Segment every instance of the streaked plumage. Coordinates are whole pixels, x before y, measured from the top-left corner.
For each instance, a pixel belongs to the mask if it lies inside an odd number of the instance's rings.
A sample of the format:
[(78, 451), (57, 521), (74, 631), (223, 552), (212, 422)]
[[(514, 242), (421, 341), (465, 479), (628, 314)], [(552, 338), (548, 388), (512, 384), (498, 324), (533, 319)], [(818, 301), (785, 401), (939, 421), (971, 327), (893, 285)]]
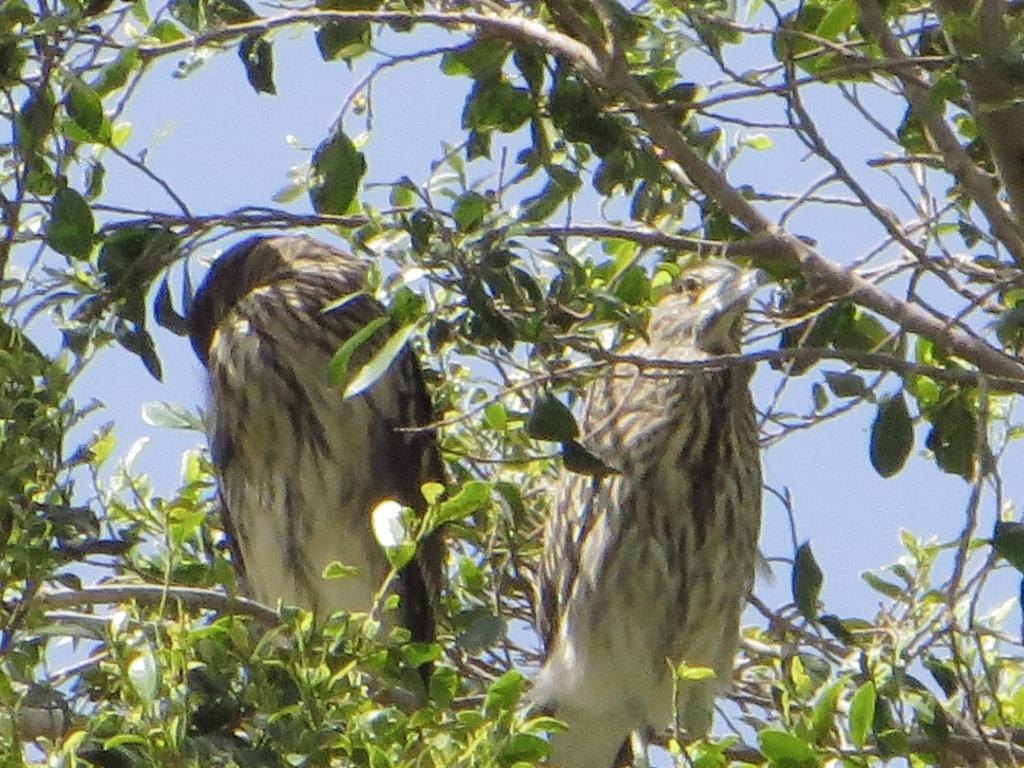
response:
[[(582, 426), (584, 446), (619, 473), (599, 479), (565, 472), (558, 486), (554, 512), (546, 526), (538, 614), (546, 661), (535, 683), (535, 699), (569, 724), (571, 731), (553, 736), (551, 762), (564, 768), (611, 768), (629, 731), (668, 726), (671, 720), (671, 662), (713, 668), (719, 680), (681, 688), (680, 709), (687, 729), (700, 733), (709, 728), (715, 692), (728, 685), (738, 636), (739, 617), (753, 578), (761, 512), (761, 477), (755, 413), (749, 392), (749, 367), (693, 372), (646, 369), (620, 363), (585, 390)], [(619, 351), (644, 358), (693, 361), (739, 350), (741, 315), (756, 284), (754, 273), (714, 260), (684, 271), (672, 290), (652, 312), (647, 341), (637, 340)]]
[[(232, 540), (234, 560), (253, 598), (270, 605), (282, 602), (306, 607), (322, 617), (336, 610), (368, 610), (390, 567), (372, 532), (370, 514), (379, 502), (389, 498), (422, 511), (421, 483), (444, 477), (433, 431), (403, 431), (430, 424), (432, 408), (413, 352), (405, 350), (372, 388), (349, 400), (327, 382), (328, 363), (347, 338), (383, 313), (374, 299), (361, 295), (334, 309), (324, 310), (331, 302), (363, 290), (366, 266), (354, 257), (305, 237), (251, 238), (231, 248), (216, 261), (194, 299), (188, 318), (192, 346), (208, 370), (209, 396), (207, 432), (220, 483), (224, 521)], [(434, 608), (440, 582), (442, 545), (435, 535), (421, 544), (417, 556), (399, 575), (400, 619), (418, 641), (434, 637)], [(360, 569), (357, 577), (324, 581), (323, 567), (335, 560)], [(360, 347), (349, 368), (353, 371), (387, 336), (386, 329)]]

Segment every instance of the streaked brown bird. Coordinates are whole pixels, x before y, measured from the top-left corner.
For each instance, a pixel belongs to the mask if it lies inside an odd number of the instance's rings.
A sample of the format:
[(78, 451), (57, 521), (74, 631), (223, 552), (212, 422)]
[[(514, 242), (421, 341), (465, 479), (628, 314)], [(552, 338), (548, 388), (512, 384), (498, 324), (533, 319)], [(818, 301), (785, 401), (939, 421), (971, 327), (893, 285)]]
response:
[[(680, 685), (679, 712), (688, 731), (700, 735), (710, 727), (714, 695), (728, 684), (738, 637), (740, 615), (753, 580), (760, 525), (762, 488), (757, 423), (748, 384), (753, 370), (748, 366), (711, 370), (659, 370), (620, 363), (584, 391), (583, 445), (616, 473), (601, 478), (565, 473), (560, 481), (553, 514), (547, 523), (538, 600), (538, 618), (546, 659), (535, 683), (535, 700), (569, 725), (569, 731), (552, 736), (552, 763), (563, 768), (611, 768), (632, 732), (668, 726), (672, 715), (672, 664), (713, 668), (718, 679)], [(757, 274), (724, 261), (709, 261), (683, 271), (670, 292), (653, 310), (646, 340), (634, 341), (619, 352), (650, 360), (696, 361), (740, 350), (741, 317), (758, 282)]]
[[(187, 318), (193, 348), (208, 371), (209, 397), (207, 431), (212, 457), (219, 476), (224, 523), (231, 540), (233, 558), (249, 594), (264, 604), (286, 603), (304, 607), (323, 617), (337, 610), (369, 610), (390, 566), (372, 530), (371, 513), (382, 500), (391, 499), (422, 512), (424, 504), (419, 487), (429, 480), (443, 481), (443, 470), (434, 432), (422, 428), (432, 421), (431, 406), (417, 360), (407, 348), (369, 389), (347, 400), (328, 380), (328, 363), (346, 340), (384, 312), (378, 303), (363, 293), (367, 265), (350, 255), (306, 237), (251, 238), (229, 249), (214, 263), (194, 299)], [(400, 623), (409, 628), (414, 640), (433, 640), (436, 602), (440, 584), (443, 545), (436, 533), (421, 543), (416, 556), (398, 575), (395, 588), (400, 597)], [(355, 577), (324, 581), (322, 571), (333, 560), (359, 569)], [(384, 330), (356, 349), (350, 371), (377, 349)]]

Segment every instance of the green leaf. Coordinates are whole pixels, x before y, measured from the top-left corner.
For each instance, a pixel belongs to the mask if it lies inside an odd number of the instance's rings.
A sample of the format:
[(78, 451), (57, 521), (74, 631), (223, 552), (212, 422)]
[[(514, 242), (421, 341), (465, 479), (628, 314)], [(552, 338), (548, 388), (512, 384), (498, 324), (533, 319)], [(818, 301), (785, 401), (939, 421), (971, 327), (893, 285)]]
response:
[(432, 522), (435, 528), (448, 522), (462, 519), (486, 506), (490, 502), (492, 486), (490, 482), (478, 481), (466, 481), (455, 496), (442, 502), (439, 506), (435, 517)]
[(405, 208), (412, 207), (415, 202), (415, 188), (410, 180), (407, 177), (392, 185), (389, 195), (389, 202), (392, 207), (399, 208)]
[(650, 281), (645, 270), (639, 266), (633, 266), (620, 275), (614, 287), (614, 295), (627, 304), (637, 306), (644, 304), (650, 300)]
[(171, 43), (185, 38), (185, 35), (179, 27), (172, 21), (165, 19), (155, 22), (149, 30), (147, 34), (162, 43)]
[(459, 196), (452, 209), (452, 215), (460, 232), (471, 232), (477, 229), (492, 206), (492, 201), (476, 192), (469, 192)]
[(697, 682), (706, 680), (715, 679), (717, 676), (714, 670), (708, 667), (698, 666), (692, 666), (685, 662), (682, 662), (674, 668), (674, 674), (677, 680), (684, 681)]
[(162, 365), (157, 354), (154, 341), (148, 331), (141, 327), (131, 328), (126, 323), (121, 323), (116, 331), (116, 337), (119, 344), (126, 350), (139, 357), (148, 372), (158, 381), (162, 381)]
[(151, 402), (143, 405), (141, 414), (144, 422), (153, 426), (202, 432), (205, 429), (201, 419), (188, 409), (176, 403), (164, 402)]
[(500, 748), (497, 755), (498, 764), (504, 768), (518, 764), (535, 765), (548, 755), (548, 745), (546, 740), (538, 736), (524, 733), (518, 733), (511, 736)]
[(403, 646), (402, 651), (408, 663), (415, 668), (427, 663), (439, 662), (443, 656), (441, 648), (437, 643), (411, 642)]
[(762, 754), (767, 758), (770, 764), (776, 768), (817, 768), (819, 761), (811, 745), (794, 735), (783, 731), (771, 729), (766, 729), (757, 734)]
[(147, 648), (136, 655), (127, 667), (127, 677), (139, 698), (147, 704), (155, 700), (159, 691), (160, 681), (159, 665), (154, 654)]
[(346, 306), (352, 302), (360, 298), (369, 296), (367, 289), (360, 289), (339, 297), (329, 302), (322, 307), (321, 312), (326, 313), (334, 312)]
[(957, 396), (932, 408), (925, 414), (933, 426), (926, 439), (926, 447), (934, 453), (936, 462), (943, 471), (960, 476), (969, 480), (973, 478), (975, 469), (975, 454), (977, 446), (977, 421), (967, 393), (959, 393)]
[(830, 40), (837, 40), (841, 34), (845, 32), (858, 20), (858, 10), (856, 0), (839, 0), (834, 2), (817, 27), (816, 34), (820, 37)]
[(852, 645), (856, 644), (856, 637), (847, 625), (847, 623), (834, 614), (824, 614), (818, 617), (819, 623), (823, 626), (835, 637), (842, 642), (848, 645)]
[(604, 110), (598, 93), (590, 86), (573, 78), (565, 77), (557, 81), (549, 99), (548, 107), (551, 119), (566, 140), (588, 144), (599, 157), (605, 158), (617, 150), (625, 150), (631, 146), (628, 124), (621, 117), (608, 115)]
[(339, 58), (349, 60), (357, 57), (367, 52), (370, 48), (372, 40), (371, 26), (367, 21), (350, 21), (330, 22), (323, 25), (316, 33), (315, 38), (317, 46), (323, 61), (332, 61)]
[(508, 413), (504, 405), (500, 401), (489, 404), (484, 411), (484, 422), (490, 428), (496, 431), (503, 431), (507, 429), (508, 423)]
[(793, 598), (802, 615), (809, 621), (816, 622), (818, 612), (817, 605), (820, 592), (823, 582), (823, 574), (815, 559), (809, 542), (803, 542), (797, 551), (793, 568), (791, 582)]
[(23, 67), (27, 59), (26, 50), (22, 46), (24, 40), (21, 36), (5, 35), (0, 38), (0, 87), (9, 88), (18, 84), (20, 80)]
[(534, 113), (534, 105), (532, 96), (529, 90), (517, 87), (504, 80), (477, 82), (467, 98), (462, 118), (463, 129), (481, 131), (498, 130), (506, 133), (513, 132), (527, 122)]
[(503, 637), (506, 630), (506, 624), (502, 617), (494, 615), (489, 609), (481, 607), (464, 612), (458, 616), (459, 624), (465, 627), (457, 636), (457, 643), (459, 647), (469, 653), (477, 653), (495, 644)]
[(344, 393), (345, 398), (355, 397), (370, 387), (384, 375), (398, 356), (405, 348), (408, 340), (415, 331), (415, 325), (408, 325), (397, 330), (358, 372), (347, 387)]
[(742, 141), (743, 145), (747, 146), (755, 150), (764, 151), (771, 149), (773, 145), (771, 138), (767, 135), (762, 133), (747, 135)]
[(525, 430), (532, 439), (560, 442), (565, 442), (573, 440), (579, 435), (579, 430), (574, 417), (569, 409), (550, 393), (535, 404), (525, 424)]
[(500, 77), (503, 65), (511, 50), (508, 43), (496, 37), (479, 37), (472, 42), (444, 54), (440, 67), (443, 73), (450, 76), (469, 76), (476, 80), (496, 79)]
[(935, 380), (929, 377), (921, 375), (911, 376), (906, 379), (906, 389), (917, 401), (919, 410), (924, 411), (934, 405), (939, 399), (941, 395), (941, 389)]
[[(388, 325), (391, 320), (386, 316), (382, 316), (373, 319), (346, 340), (333, 356), (327, 367), (327, 373), (328, 383), (333, 387), (337, 387), (347, 379), (348, 369), (351, 359), (357, 350), (382, 327)], [(361, 293), (352, 295), (361, 295)]]
[(385, 554), (390, 564), (395, 570), (399, 570), (409, 563), (415, 555), (417, 547), (415, 542), (407, 541), (392, 547), (385, 548)]
[(960, 684), (955, 670), (952, 664), (941, 660), (930, 654), (924, 661), (924, 665), (929, 671), (936, 682), (947, 697), (952, 697), (960, 688)]
[(823, 371), (823, 375), (829, 388), (836, 397), (845, 398), (862, 397), (868, 393), (868, 389), (862, 377), (853, 373), (829, 371)]
[(484, 709), (490, 714), (495, 714), (505, 711), (511, 711), (517, 704), (526, 684), (525, 679), (521, 673), (515, 670), (510, 670), (503, 675), (490, 685), (485, 696)]
[(836, 715), (839, 699), (849, 679), (844, 676), (824, 689), (817, 699), (810, 714), (811, 737), (815, 743), (821, 744), (831, 731), (835, 724)]
[(580, 474), (600, 478), (619, 473), (619, 471), (605, 463), (576, 440), (562, 442), (562, 455), (563, 465), (566, 470)]
[(416, 322), (427, 313), (427, 302), (420, 294), (403, 285), (392, 292), (388, 309), (388, 313), (396, 327), (400, 327)]
[(513, 60), (515, 66), (528, 84), (531, 91), (535, 94), (539, 93), (543, 85), (545, 69), (545, 58), (540, 48), (534, 47), (520, 46), (514, 51)]
[(455, 669), (445, 666), (439, 666), (434, 669), (430, 679), (429, 689), (431, 701), (436, 703), (439, 708), (450, 708), (460, 685), (460, 675)]
[(78, 127), (83, 130), (90, 140), (98, 142), (109, 142), (111, 134), (111, 127), (109, 121), (105, 116), (101, 99), (98, 93), (80, 80), (73, 79), (66, 95), (66, 107), (69, 115)]
[(820, 383), (816, 382), (812, 386), (812, 396), (815, 412), (821, 412), (828, 406), (829, 400), (828, 395), (824, 387)]
[(870, 731), (874, 720), (877, 693), (873, 682), (868, 682), (861, 686), (854, 695), (851, 701), (849, 719), (850, 737), (853, 744), (859, 748), (863, 747)]
[(169, 330), (179, 336), (188, 336), (188, 331), (186, 318), (177, 312), (174, 307), (168, 280), (165, 276), (161, 283), (153, 304), (154, 318), (158, 325)]
[(525, 198), (522, 202), (523, 210), (522, 219), (526, 221), (541, 221), (553, 215), (563, 203), (569, 199), (580, 187), (579, 177), (574, 173), (563, 168), (552, 166), (547, 169), (549, 179), (542, 190), (538, 195)]
[(95, 227), (92, 213), (85, 199), (76, 191), (66, 186), (60, 186), (53, 197), (50, 217), (46, 230), (45, 238), (48, 245), (59, 253), (73, 258), (84, 259), (88, 258), (92, 250)]
[(995, 527), (995, 534), (992, 541), (992, 545), (997, 553), (1018, 570), (1024, 573), (1024, 523), (998, 521)]
[(425, 252), (429, 246), (430, 239), (435, 230), (435, 223), (433, 218), (427, 213), (421, 210), (417, 210), (411, 216), (409, 222), (409, 231), (411, 243), (415, 251), (421, 254)]
[(315, 211), (322, 214), (344, 215), (349, 212), (356, 197), (360, 181), (366, 170), (366, 162), (363, 154), (357, 150), (351, 140), (339, 129), (335, 134), (319, 146), (313, 154), (312, 165), (315, 175), (315, 180), (309, 191), (311, 201)]
[(119, 315), (141, 326), (146, 320), (145, 303), (152, 281), (164, 264), (164, 257), (177, 246), (179, 241), (176, 235), (163, 227), (150, 225), (119, 228), (108, 235), (100, 248), (97, 260), (97, 266), (104, 276), (106, 285), (111, 293), (122, 300), (118, 308)]
[(879, 404), (876, 416), (871, 428), (870, 445), (870, 461), (875, 470), (884, 478), (892, 477), (902, 469), (913, 448), (913, 424), (902, 392), (883, 399)]
[(880, 593), (892, 599), (902, 602), (909, 602), (910, 599), (903, 587), (887, 581), (870, 572), (863, 572), (862, 577), (867, 584)]
[(271, 43), (259, 34), (254, 33), (245, 37), (238, 47), (238, 55), (244, 66), (248, 81), (256, 92), (260, 93), (277, 94), (273, 79), (273, 51)]
[(321, 575), (323, 579), (330, 580), (357, 577), (360, 573), (358, 567), (346, 565), (338, 561), (331, 561), (323, 570)]
[(445, 490), (444, 484), (431, 481), (421, 485), (420, 490), (421, 495), (428, 504), (435, 504), (441, 497)]

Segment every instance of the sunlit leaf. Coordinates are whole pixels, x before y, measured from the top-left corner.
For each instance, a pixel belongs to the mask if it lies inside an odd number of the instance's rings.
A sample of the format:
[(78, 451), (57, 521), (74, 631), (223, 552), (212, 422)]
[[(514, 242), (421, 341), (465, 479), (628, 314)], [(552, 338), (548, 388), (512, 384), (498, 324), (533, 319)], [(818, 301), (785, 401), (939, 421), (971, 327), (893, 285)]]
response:
[(490, 502), (492, 485), (488, 482), (480, 481), (468, 481), (463, 485), (455, 496), (442, 502), (438, 507), (437, 516), (434, 520), (435, 527), (451, 521), (459, 520), (478, 511)]
[(344, 392), (344, 398), (350, 398), (359, 395), (379, 380), (388, 370), (397, 357), (403, 352), (409, 339), (415, 331), (415, 325), (409, 325), (399, 329), (388, 339), (356, 374), (349, 383)]
[(850, 738), (853, 744), (858, 747), (863, 747), (870, 732), (874, 719), (877, 694), (873, 682), (868, 682), (861, 686), (854, 695), (850, 704)]
[(145, 423), (162, 428), (181, 429), (202, 432), (204, 428), (202, 421), (190, 410), (180, 405), (169, 402), (152, 402), (142, 405), (142, 418)]
[(486, 693), (484, 701), (485, 710), (492, 712), (509, 711), (515, 707), (526, 686), (526, 681), (522, 674), (515, 670), (509, 670), (491, 684)]
[(383, 327), (390, 323), (390, 319), (384, 315), (373, 319), (349, 337), (332, 357), (327, 369), (327, 381), (332, 386), (338, 386), (347, 379), (349, 366), (353, 356), (361, 347)]
[(790, 733), (771, 729), (764, 729), (758, 735), (758, 739), (762, 753), (774, 768), (818, 768), (819, 762), (812, 746), (805, 741)]

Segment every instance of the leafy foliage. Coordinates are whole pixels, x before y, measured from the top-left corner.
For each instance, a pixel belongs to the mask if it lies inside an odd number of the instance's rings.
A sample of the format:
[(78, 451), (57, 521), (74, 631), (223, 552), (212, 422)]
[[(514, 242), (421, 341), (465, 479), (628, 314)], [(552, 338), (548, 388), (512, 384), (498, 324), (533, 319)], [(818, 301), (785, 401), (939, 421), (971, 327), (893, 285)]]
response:
[[(765, 448), (856, 410), (873, 413), (864, 462), (886, 479), (929, 461), (970, 491), (959, 536), (943, 543), (904, 532), (900, 561), (863, 579), (881, 605), (873, 616), (839, 616), (809, 541), (771, 559), (788, 570), (792, 601), (773, 607), (756, 598), (727, 712), (739, 726), (704, 740), (672, 728), (657, 738), (677, 763), (710, 768), (732, 762), (781, 766), (1022, 762), (1024, 714), (1020, 637), (1003, 627), (1018, 595), (988, 609), (992, 583), (1024, 571), (1024, 547), (999, 462), (1023, 434), (1012, 409), (1024, 386), (1021, 351), (1024, 186), (1018, 64), (1024, 29), (1000, 2), (970, 14), (947, 2), (930, 6), (838, 0), (750, 5), (746, 19), (720, 0), (637, 5), (573, 0), (517, 5), (487, 2), (488, 13), (411, 0), (318, 0), (314, 9), (252, 7), (241, 0), (173, 0), (166, 4), (6, 0), (0, 4), (0, 109), (13, 130), (0, 171), (0, 752), (4, 765), (197, 765), (522, 766), (542, 761), (555, 720), (529, 709), (528, 670), (537, 664), (530, 587), (553, 478), (561, 470), (601, 477), (617, 472), (591, 454), (574, 416), (585, 383), (607, 373), (621, 343), (645, 335), (649, 311), (690, 260), (713, 254), (764, 270), (771, 283), (751, 315), (753, 351), (774, 395), (759, 398)], [(193, 283), (182, 261), (239, 231), (314, 227), (373, 259), (377, 269), (366, 288), (389, 312), (338, 349), (326, 375), (343, 398), (375, 382), (407, 342), (419, 352), (434, 396), (451, 483), (422, 488), (431, 510), (419, 530), (388, 553), (396, 566), (411, 555), (416, 536), (447, 526), (450, 569), (438, 644), (417, 644), (387, 623), (394, 598), (319, 626), (300, 609), (239, 601), (205, 454), (185, 452), (178, 488), (158, 494), (135, 464), (142, 445), (119, 449), (113, 424), (81, 432), (95, 405), (88, 371), (118, 365), (112, 345), (130, 353), (158, 380), (163, 372), (158, 329), (182, 335)], [(324, 61), (373, 67), (354, 92), (339, 95), (338, 115), (274, 201), (200, 216), (189, 203), (200, 189), (177, 190), (147, 164), (146, 152), (128, 154), (133, 97), (161, 61), (175, 61), (181, 87), (218, 52), (237, 54), (249, 85), (268, 100), (282, 83), (278, 41), (283, 33), (307, 40)], [(388, 69), (427, 58), (464, 93), (459, 142), (443, 146), (426, 180), (381, 180), (372, 167), (372, 86)], [(111, 178), (156, 184), (167, 204), (150, 208), (106, 192)], [(160, 404), (142, 415), (160, 429), (198, 429), (201, 416), (177, 404)], [(453, 31), (450, 45), (425, 51), (410, 33), (430, 25)], [(81, 662), (56, 672), (50, 663), (57, 642), (71, 639)], [(820, 245), (802, 232), (824, 220), (851, 234)], [(847, 135), (831, 135), (824, 112), (841, 106)], [(389, 56), (383, 43), (402, 37), (417, 53)], [(872, 147), (856, 155), (847, 136), (863, 132)], [(434, 669), (424, 692), (416, 668), (429, 660)], [(679, 376), (667, 363), (637, 375)], [(587, 206), (600, 210), (598, 223), (580, 223)], [(324, 575), (344, 579), (351, 571), (339, 562)], [(681, 680), (702, 674), (673, 660)], [(899, 192), (882, 206), (879, 182)], [(793, 520), (792, 498), (775, 488)]]

